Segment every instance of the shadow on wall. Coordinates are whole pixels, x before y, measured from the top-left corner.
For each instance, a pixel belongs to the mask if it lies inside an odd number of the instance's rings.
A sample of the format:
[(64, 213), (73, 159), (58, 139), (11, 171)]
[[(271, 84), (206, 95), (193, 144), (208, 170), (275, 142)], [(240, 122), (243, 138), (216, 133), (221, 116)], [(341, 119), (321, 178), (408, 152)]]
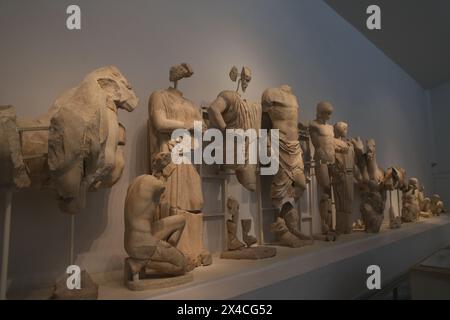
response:
[(135, 162), (135, 165), (130, 167), (134, 168), (134, 172), (130, 172), (129, 179), (130, 183), (138, 176), (145, 174), (149, 174), (149, 170), (148, 147), (147, 137), (148, 135), (147, 122), (144, 122), (139, 128), (136, 133), (136, 138), (132, 141), (136, 144), (130, 147), (132, 151), (131, 154), (130, 159), (126, 159), (126, 160)]
[[(60, 213), (55, 198), (55, 193), (49, 190), (41, 191), (30, 189), (16, 192), (13, 197), (10, 247), (8, 276), (10, 280), (10, 287), (12, 291), (29, 289), (40, 286), (51, 286), (56, 282), (57, 278), (63, 275), (70, 261), (70, 216)], [(89, 251), (92, 244), (103, 232), (107, 223), (107, 206), (109, 194), (109, 190), (102, 190), (88, 194), (86, 209), (75, 217), (75, 256), (79, 253)], [(5, 198), (2, 194), (0, 206), (2, 211), (0, 225), (3, 234)], [(93, 201), (92, 197), (96, 197), (101, 201)]]

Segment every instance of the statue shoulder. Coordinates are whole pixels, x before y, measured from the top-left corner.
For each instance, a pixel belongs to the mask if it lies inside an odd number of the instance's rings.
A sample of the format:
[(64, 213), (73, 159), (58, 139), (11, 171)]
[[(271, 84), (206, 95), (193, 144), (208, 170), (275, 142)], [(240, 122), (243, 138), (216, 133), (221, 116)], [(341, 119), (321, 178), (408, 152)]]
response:
[(167, 90), (157, 90), (153, 92), (152, 92), (149, 98), (148, 105), (148, 110), (150, 114), (151, 114), (153, 110), (159, 108), (163, 106), (167, 100), (168, 96), (168, 94)]
[(149, 100), (163, 98), (167, 97), (169, 93), (168, 92), (167, 90), (163, 89), (158, 89), (160, 90), (156, 90), (151, 93), (150, 96)]
[(310, 131), (311, 130), (318, 130), (320, 125), (316, 120), (311, 120), (308, 125)]
[(239, 97), (239, 94), (237, 92), (229, 90), (225, 90), (221, 92), (220, 92), (218, 96), (222, 98), (228, 102), (232, 102), (233, 101)]

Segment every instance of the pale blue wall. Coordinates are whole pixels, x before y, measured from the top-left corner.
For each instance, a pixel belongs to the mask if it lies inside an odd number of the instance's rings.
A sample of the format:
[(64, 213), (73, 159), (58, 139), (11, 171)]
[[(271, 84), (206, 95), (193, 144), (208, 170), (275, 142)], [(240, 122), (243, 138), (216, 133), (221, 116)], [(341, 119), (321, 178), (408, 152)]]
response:
[[(0, 104), (14, 104), (20, 116), (35, 116), (46, 111), (57, 95), (77, 83), (90, 71), (100, 66), (111, 64), (117, 65), (133, 85), (142, 102), (133, 114), (121, 113), (119, 118), (127, 128), (126, 167), (121, 181), (110, 190), (90, 195), (88, 209), (77, 218), (77, 251), (81, 253), (78, 261), (92, 272), (120, 268), (124, 254), (122, 241), (123, 223), (123, 204), (127, 186), (134, 177), (146, 171), (146, 138), (147, 100), (151, 91), (168, 86), (168, 69), (173, 64), (186, 61), (194, 67), (195, 74), (192, 78), (181, 82), (179, 87), (195, 102), (210, 101), (223, 89), (235, 88), (226, 75), (232, 65), (249, 65), (253, 70), (253, 79), (246, 98), (259, 100), (264, 89), (286, 83), (292, 86), (301, 104), (301, 120), (312, 120), (317, 101), (327, 99), (335, 105), (334, 121), (345, 120), (350, 124), (350, 135), (376, 138), (378, 145), (378, 157), (380, 165), (402, 164), (410, 174), (417, 175), (427, 186), (431, 185), (427, 99), (424, 90), (401, 69), (323, 2), (315, 0), (173, 1), (122, 1), (104, 0), (52, 1), (0, 0), (0, 40), (1, 48), (0, 71)], [(60, 215), (50, 195), (28, 191), (15, 196), (11, 256), (11, 276), (17, 280), (21, 276), (24, 283), (51, 281), (56, 273), (64, 269), (67, 263), (68, 218)], [(65, 30), (65, 8), (74, 2), (82, 7), (82, 31)]]

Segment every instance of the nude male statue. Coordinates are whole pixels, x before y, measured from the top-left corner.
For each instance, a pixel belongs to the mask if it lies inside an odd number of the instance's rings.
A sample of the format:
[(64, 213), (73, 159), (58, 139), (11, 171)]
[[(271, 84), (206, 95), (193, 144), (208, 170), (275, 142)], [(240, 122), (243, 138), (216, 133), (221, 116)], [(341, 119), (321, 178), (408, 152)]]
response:
[(186, 273), (186, 259), (182, 252), (176, 248), (182, 232), (185, 226), (185, 217), (182, 215), (174, 215), (159, 219), (156, 213), (162, 193), (165, 191), (166, 177), (160, 173), (171, 161), (170, 153), (162, 153), (157, 156), (155, 161), (158, 168), (156, 175), (142, 175), (136, 178), (129, 186), (125, 202), (125, 226), (124, 243), (125, 249), (130, 257), (127, 262), (134, 278), (139, 276), (140, 271), (145, 267), (159, 272), (164, 274), (175, 275), (180, 275)]
[(331, 212), (332, 214), (331, 205), (332, 194), (331, 191), (331, 181), (330, 168), (335, 165), (336, 157), (336, 151), (341, 152), (346, 152), (346, 148), (342, 145), (335, 142), (334, 129), (332, 125), (327, 124), (333, 111), (333, 106), (328, 102), (322, 101), (318, 103), (316, 110), (316, 119), (310, 122), (310, 127), (309, 125), (311, 141), (314, 147), (315, 172), (319, 186), (322, 188), (322, 196), (319, 204), (321, 219), (322, 217), (322, 233), (326, 234), (330, 233), (334, 234), (333, 227), (331, 224)]

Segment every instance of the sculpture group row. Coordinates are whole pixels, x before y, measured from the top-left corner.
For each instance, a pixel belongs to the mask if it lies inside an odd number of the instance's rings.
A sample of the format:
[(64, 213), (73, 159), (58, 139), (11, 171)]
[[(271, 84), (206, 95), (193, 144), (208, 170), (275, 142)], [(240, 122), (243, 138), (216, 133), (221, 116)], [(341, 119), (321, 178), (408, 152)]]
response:
[[(277, 129), (279, 133), (279, 169), (272, 178), (270, 190), (271, 201), (279, 213), (271, 227), (280, 245), (298, 247), (311, 244), (314, 240), (333, 241), (341, 234), (348, 234), (355, 230), (379, 233), (383, 221), (387, 201), (391, 228), (399, 228), (403, 222), (415, 222), (421, 217), (437, 216), (444, 211), (444, 206), (438, 195), (426, 198), (424, 188), (416, 178), (407, 178), (404, 168), (396, 166), (383, 170), (377, 165), (375, 140), (347, 137), (348, 123), (338, 122), (333, 126), (328, 123), (334, 107), (328, 102), (319, 102), (316, 109), (316, 119), (306, 124), (299, 121), (299, 104), (291, 88), (286, 85), (265, 90), (259, 103), (247, 101), (239, 91), (245, 92), (252, 78), (251, 70), (244, 66), (239, 74), (237, 67), (232, 68), (229, 75), (231, 80), (237, 82), (237, 89), (220, 92), (215, 100), (204, 111), (178, 91), (178, 82), (193, 75), (193, 69), (186, 63), (171, 67), (169, 75), (173, 86), (152, 93), (148, 103), (148, 126), (149, 172), (133, 180), (128, 189), (125, 200), (125, 226), (124, 247), (129, 256), (125, 262), (125, 281), (129, 288), (139, 290), (147, 287), (140, 284), (150, 278), (149, 285), (159, 276), (169, 277), (172, 285), (192, 280), (187, 274), (197, 266), (212, 264), (212, 256), (203, 246), (203, 201), (201, 177), (193, 164), (174, 164), (171, 157), (172, 148), (180, 141), (172, 141), (172, 132), (178, 129), (193, 131), (195, 121), (202, 121), (205, 126), (220, 129)], [(123, 150), (126, 141), (125, 127), (118, 122), (118, 108), (132, 112), (138, 104), (138, 98), (127, 80), (116, 67), (105, 67), (94, 71), (85, 77), (81, 84), (58, 97), (46, 115), (35, 119), (18, 119), (12, 106), (0, 106), (0, 186), (11, 188), (39, 187), (55, 189), (61, 212), (76, 214), (84, 207), (86, 191), (112, 186), (121, 176), (125, 162)], [(272, 257), (276, 254), (276, 248), (256, 245), (257, 240), (249, 234), (253, 220), (242, 219), (242, 242), (237, 235), (239, 220), (239, 203), (230, 197), (226, 204), (232, 219), (227, 221), (227, 247), (220, 257), (231, 259), (258, 259)], [(314, 177), (318, 185), (321, 232), (314, 234), (303, 234), (300, 230), (296, 203)], [(250, 192), (258, 191), (258, 166), (248, 161), (248, 147), (244, 164), (222, 166), (222, 170), (232, 170), (240, 184)], [(359, 195), (361, 219), (355, 222), (352, 217), (356, 191)], [(399, 215), (394, 208), (392, 195), (402, 193), (402, 208)]]

